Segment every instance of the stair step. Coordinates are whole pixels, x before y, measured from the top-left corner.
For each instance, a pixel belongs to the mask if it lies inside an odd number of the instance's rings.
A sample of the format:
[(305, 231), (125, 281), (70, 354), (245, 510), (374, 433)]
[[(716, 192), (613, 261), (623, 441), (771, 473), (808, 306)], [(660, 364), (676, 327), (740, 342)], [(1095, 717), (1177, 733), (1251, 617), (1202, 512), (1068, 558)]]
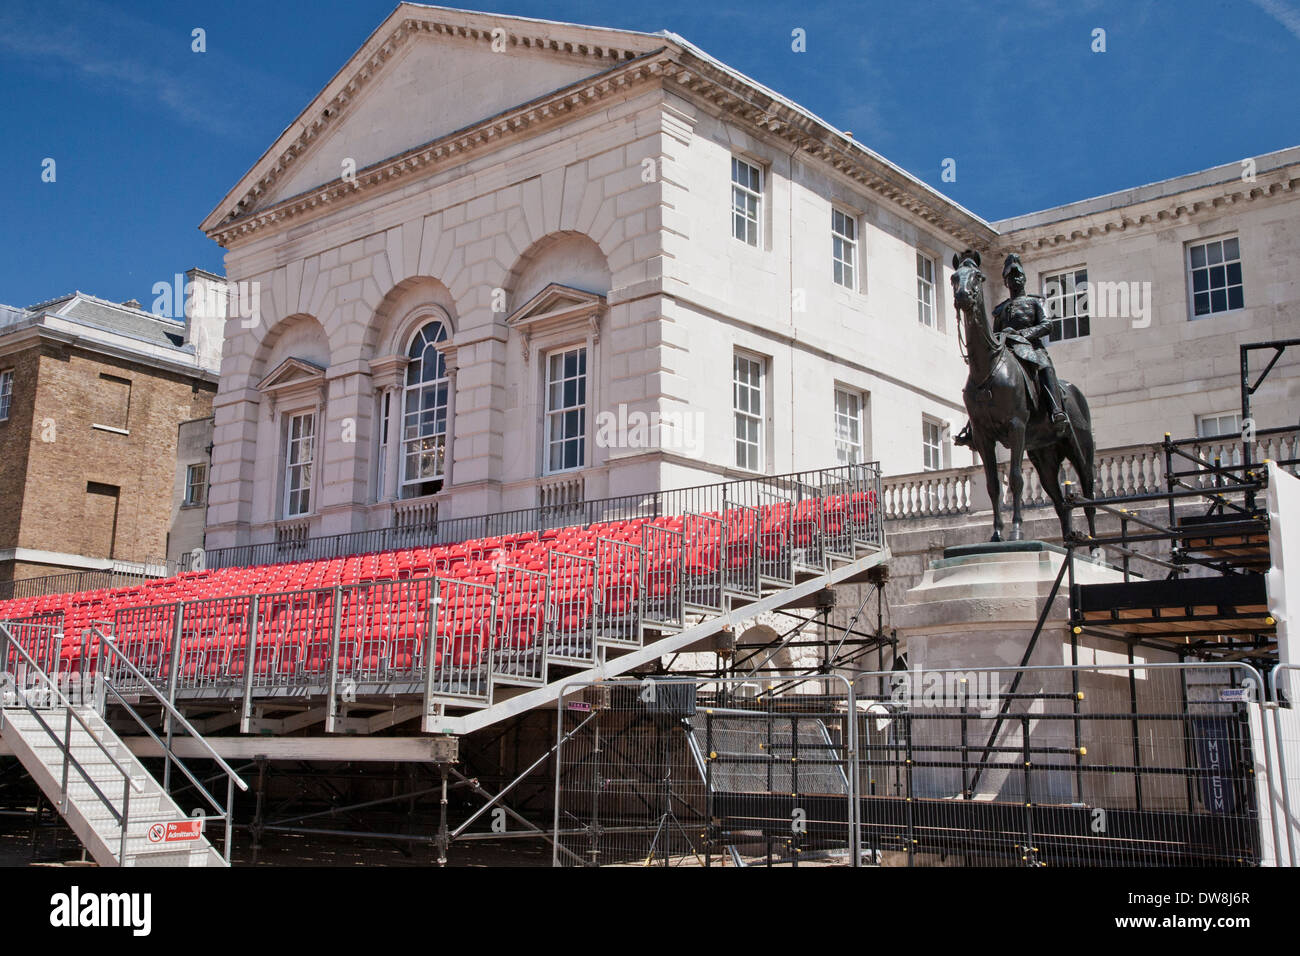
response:
[[(124, 860), (124, 866), (226, 867), (226, 863), (203, 834), (198, 840), (164, 844), (154, 843), (147, 838), (151, 824), (176, 822), (193, 819), (169, 796), (101, 717), (89, 709), (75, 709), (85, 726), (74, 720), (69, 730), (66, 708), (53, 708), (40, 712), (40, 719), (26, 711), (5, 710), (3, 735), (13, 743), (24, 764), (101, 865), (112, 863), (122, 851), (123, 826), (115, 815), (123, 807), (124, 769), (135, 786), (130, 792)], [(65, 759), (70, 755), (78, 766), (68, 765), (67, 793), (60, 794)], [(67, 730), (68, 748), (66, 755), (62, 737)], [(58, 739), (52, 739), (42, 720)]]

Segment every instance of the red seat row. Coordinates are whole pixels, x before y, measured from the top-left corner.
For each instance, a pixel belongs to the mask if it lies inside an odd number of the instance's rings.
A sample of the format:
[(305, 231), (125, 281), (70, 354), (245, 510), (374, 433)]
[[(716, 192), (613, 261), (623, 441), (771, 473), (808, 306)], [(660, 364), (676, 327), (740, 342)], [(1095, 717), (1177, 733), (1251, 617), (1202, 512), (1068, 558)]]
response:
[[(424, 656), (427, 586), (391, 584), (436, 576), (443, 579), (444, 599), (437, 613), (435, 659), (469, 666), (493, 640), (498, 647), (525, 649), (542, 629), (548, 579), (559, 632), (580, 632), (590, 623), (598, 601), (603, 614), (622, 617), (634, 609), (642, 587), (650, 599), (662, 599), (678, 586), (679, 568), (694, 580), (745, 564), (757, 548), (765, 560), (787, 547), (804, 547), (817, 533), (842, 534), (847, 523), (865, 527), (874, 513), (874, 493), (856, 493), (700, 516), (663, 516), (485, 538), (448, 545), (420, 547), (327, 559), (184, 573), (130, 587), (0, 601), (0, 621), (62, 613), (64, 637), (57, 650), (58, 668), (72, 670), (95, 645), (82, 640), (94, 623), (115, 624), (120, 647), (146, 672), (159, 672), (169, 661), (172, 636), (170, 612), (134, 610), (186, 603), (177, 657), (183, 677), (195, 680), (243, 677), (246, 662), (247, 595), (260, 595), (255, 675), (320, 674), (327, 668), (335, 586), (370, 586), (345, 603), (344, 634), (365, 636), (340, 642), (340, 669), (407, 669)], [(46, 648), (51, 667), (56, 650)], [(494, 590), (499, 608), (491, 613)]]

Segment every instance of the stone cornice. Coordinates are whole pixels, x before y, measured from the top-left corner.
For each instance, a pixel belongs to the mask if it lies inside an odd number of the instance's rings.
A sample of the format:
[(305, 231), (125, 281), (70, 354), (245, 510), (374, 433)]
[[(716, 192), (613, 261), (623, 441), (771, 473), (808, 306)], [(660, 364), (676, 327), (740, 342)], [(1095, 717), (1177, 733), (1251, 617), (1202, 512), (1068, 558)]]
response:
[(394, 354), (371, 360), (369, 366), (373, 385), (378, 390), (389, 388), (401, 388), (404, 383), (406, 369), (410, 361), (408, 357)]
[[(618, 62), (607, 70), (361, 169), (351, 181), (340, 178), (258, 210), (250, 211), (301, 154), (340, 117), (346, 106), (409, 36), (422, 31), (491, 42), (490, 31), (408, 20), (401, 23), (336, 96), (281, 154), (278, 159), (237, 201), (233, 191), (202, 225), (209, 236), (227, 249), (261, 232), (320, 216), (343, 204), (458, 165), (471, 157), (559, 121), (590, 112), (606, 100), (639, 86), (669, 85), (680, 95), (710, 103), (735, 119), (787, 142), (860, 184), (880, 199), (894, 203), (967, 245), (984, 247), (995, 241), (997, 234), (983, 222), (855, 143), (851, 139), (711, 62), (667, 42), (648, 53), (507, 33), (512, 48), (561, 50)], [(670, 122), (675, 137), (689, 136), (689, 126), (679, 129)], [(682, 118), (673, 110), (674, 123)]]
[[(608, 97), (660, 78), (668, 60), (662, 50), (579, 82), (357, 171), (352, 182), (339, 177), (323, 185), (248, 214), (231, 214), (207, 230), (209, 237), (228, 248), (257, 232), (327, 212), (340, 205), (339, 201), (372, 194), (399, 183), (405, 184), (415, 175), (429, 175), (464, 162), (467, 158), (560, 119), (579, 114)], [(270, 188), (272, 181), (266, 178), (240, 202), (240, 207)], [(277, 175), (286, 168), (293, 156), (287, 156)]]
[(997, 240), (997, 233), (986, 223), (863, 148), (851, 138), (711, 62), (685, 50), (673, 58), (673, 67), (666, 78), (668, 87), (695, 95), (728, 114), (782, 139), (863, 186), (879, 198), (894, 203), (967, 245), (981, 248)]
[[(438, 8), (403, 5), (376, 30), (365, 44), (202, 222), (201, 229), (223, 245), (228, 226), (269, 211), (255, 209), (258, 199), (267, 193), (301, 154), (307, 152), (317, 138), (341, 120), (351, 102), (357, 100), (371, 81), (413, 36), (423, 34), (455, 38), (487, 44), (504, 44), (509, 52), (523, 51), (558, 54), (600, 65), (625, 63), (662, 50), (664, 41), (651, 35), (588, 27), (560, 25), (514, 17)], [(421, 147), (358, 172), (357, 185), (361, 182), (361, 172), (376, 172), (425, 148)], [(459, 132), (471, 134), (492, 121), (488, 120)], [(602, 73), (574, 85), (582, 86), (601, 78)], [(517, 111), (511, 110), (500, 115), (506, 117)]]
[(1239, 181), (1194, 188), (1186, 192), (1011, 231), (999, 237), (994, 254), (1000, 256), (1011, 252), (1026, 253), (1069, 249), (1079, 244), (1132, 230), (1150, 227), (1165, 228), (1213, 215), (1238, 204), (1285, 195), (1300, 189), (1300, 167), (1293, 166), (1265, 174), (1254, 183)]
[(139, 351), (92, 336), (83, 335), (71, 330), (51, 328), (43, 324), (35, 324), (15, 333), (0, 337), (0, 355), (8, 356), (31, 348), (42, 341), (55, 343), (103, 356), (114, 358), (136, 366), (147, 367), (205, 383), (216, 384), (219, 377), (217, 372), (183, 361), (171, 359), (164, 355)]

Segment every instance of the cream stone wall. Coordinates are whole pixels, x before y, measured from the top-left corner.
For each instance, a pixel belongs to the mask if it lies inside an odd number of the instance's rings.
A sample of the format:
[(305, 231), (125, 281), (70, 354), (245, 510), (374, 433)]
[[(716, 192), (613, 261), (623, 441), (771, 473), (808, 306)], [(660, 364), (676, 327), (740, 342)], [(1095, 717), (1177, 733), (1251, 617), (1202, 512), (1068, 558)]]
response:
[[(323, 216), (310, 229), (269, 236), (232, 250), (226, 259), (230, 280), (260, 283), (262, 312), (255, 323), (229, 319), (221, 395), (217, 400), (209, 547), (270, 538), (282, 514), (280, 432), (285, 414), (308, 408), (320, 408), (316, 501), (310, 532), (328, 534), (387, 524), (392, 516), (375, 504), (376, 392), (369, 363), (402, 352), (415, 327), (401, 324), (422, 305), (439, 305), (453, 333), (447, 357), (455, 370), (452, 470), (455, 492), (446, 496), (444, 516), (535, 505), (540, 459), (540, 359), (549, 348), (586, 342), (590, 349), (590, 408), (619, 403), (647, 407), (649, 328), (662, 310), (654, 296), (624, 292), (659, 276), (658, 215), (660, 183), (641, 179), (642, 159), (659, 157), (664, 136), (656, 92), (623, 98), (605, 109), (412, 186)], [(597, 334), (542, 330), (532, 336), (529, 358), (504, 318), (548, 281), (570, 284), (607, 297)], [(292, 408), (257, 391), (258, 383), (286, 357), (303, 358), (328, 368), (318, 390), (298, 395)], [(585, 495), (601, 496), (611, 487), (641, 486), (647, 475), (623, 482), (608, 468), (606, 450), (594, 446), (589, 430)], [(545, 252), (557, 243), (580, 251), (572, 263)]]
[[(1181, 438), (1196, 435), (1197, 416), (1240, 411), (1240, 344), (1300, 337), (1300, 197), (1291, 184), (1300, 176), (1300, 147), (1258, 158), (1254, 182), (1243, 182), (1240, 164), (996, 224), (1011, 248), (1021, 252), (1033, 287), (1040, 292), (1043, 275), (1086, 266), (1090, 282), (1150, 283), (1150, 316), (1093, 317), (1088, 337), (1054, 343), (1050, 347), (1060, 374), (1078, 384), (1091, 401), (1099, 446), (1117, 446), (1159, 440), (1166, 430)], [(1240, 238), (1245, 309), (1193, 319), (1186, 264), (1188, 244), (1228, 235)], [(1300, 349), (1286, 353), (1253, 400), (1257, 428), (1293, 426), (1300, 420)], [(1273, 354), (1265, 351), (1251, 357), (1256, 376)]]
[[(951, 317), (947, 278), (958, 241), (903, 211), (870, 198), (864, 188), (812, 157), (752, 133), (700, 106), (672, 97), (667, 105), (693, 127), (687, 143), (674, 139), (665, 178), (665, 200), (674, 210), (664, 226), (670, 265), (664, 287), (673, 293), (672, 329), (679, 347), (665, 354), (674, 377), (676, 407), (704, 414), (707, 432), (702, 462), (716, 469), (734, 469), (731, 357), (736, 348), (767, 359), (768, 437), (765, 470), (781, 473), (835, 464), (834, 393), (837, 384), (866, 394), (866, 457), (883, 461), (888, 472), (922, 468), (921, 417), (961, 425), (961, 387), (965, 377)], [(764, 171), (761, 241), (757, 249), (733, 237), (731, 227), (731, 157), (744, 158)], [(833, 206), (852, 214), (858, 225), (858, 275), (853, 289), (833, 281), (831, 219)], [(919, 247), (936, 260), (936, 329), (918, 322), (915, 255)], [(970, 464), (970, 452), (958, 449), (951, 465)]]
[[(1022, 253), (1035, 290), (1048, 271), (1086, 264), (1091, 280), (1151, 281), (1155, 306), (1150, 328), (1095, 318), (1090, 338), (1051, 346), (1058, 366), (1090, 396), (1101, 446), (1153, 440), (1165, 429), (1191, 434), (1197, 414), (1235, 409), (1238, 342), (1296, 335), (1297, 151), (1273, 155), (1246, 188), (1212, 172), (990, 225), (810, 119), (807, 133), (791, 134), (789, 103), (760, 108), (730, 95), (745, 82), (661, 37), (631, 34), (624, 49), (601, 46), (613, 33), (553, 24), (536, 47), (520, 24), (505, 55), (489, 52), (490, 16), (412, 7), (415, 26), (377, 34), (204, 224), (227, 248), (227, 277), (260, 288), (260, 313), (228, 318), (215, 422), (207, 547), (268, 541), (284, 533), (334, 534), (438, 517), (453, 517), (735, 478), (732, 358), (738, 348), (766, 362), (764, 472), (787, 472), (835, 464), (834, 391), (837, 384), (864, 393), (864, 452), (890, 475), (921, 470), (923, 416), (961, 428), (964, 379), (949, 286), (953, 253), (974, 244), (984, 253), (991, 307), (1000, 297), (1001, 258), (1010, 249)], [(433, 502), (396, 500), (392, 457), (382, 486), (378, 464), (379, 408), (385, 390), (399, 400), (406, 348), (416, 328), (433, 317), (446, 323), (450, 390), (448, 483)], [(544, 466), (544, 364), (547, 351), (577, 345), (588, 348), (585, 468), (549, 476)], [(1245, 255), (1246, 310), (1188, 322), (1184, 249), (1190, 239), (1238, 232)], [(309, 408), (319, 413), (312, 514), (286, 522), (282, 505), (286, 416)], [(761, 243), (753, 248), (731, 234), (731, 157), (757, 164), (764, 171)], [(692, 428), (693, 445), (599, 441), (599, 415), (678, 417)], [(832, 281), (831, 208), (848, 211), (858, 226), (858, 277), (851, 289)], [(1258, 408), (1261, 428), (1296, 407), (1295, 359), (1287, 359)], [(917, 322), (916, 250), (935, 259), (935, 329)], [(469, 33), (430, 27), (434, 17), (477, 23)], [(973, 456), (948, 444), (945, 466), (969, 465)], [(358, 181), (340, 179), (340, 157), (358, 160)], [(267, 379), (295, 358), (297, 379)]]

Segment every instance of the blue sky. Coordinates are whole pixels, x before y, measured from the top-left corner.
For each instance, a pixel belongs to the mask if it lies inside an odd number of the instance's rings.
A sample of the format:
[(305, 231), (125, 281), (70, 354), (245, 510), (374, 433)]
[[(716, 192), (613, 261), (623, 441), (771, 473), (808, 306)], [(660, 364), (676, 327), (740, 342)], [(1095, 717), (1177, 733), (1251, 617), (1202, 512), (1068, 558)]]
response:
[[(1006, 217), (1300, 144), (1300, 0), (1087, 0), (960, 3), (952, 0), (841, 0), (802, 7), (783, 0), (659, 0), (651, 5), (592, 0), (481, 1), (474, 9), (640, 30), (669, 29), (833, 123), (986, 219)], [(198, 231), (198, 223), (396, 5), (394, 0), (320, 0), (311, 3), (175, 0), (8, 0), (0, 10), (0, 217), (0, 302), (22, 306), (78, 288), (108, 299), (152, 301), (152, 285), (192, 265), (223, 272), (223, 251)], [(207, 53), (191, 52), (191, 30), (206, 30)], [(956, 159), (957, 182), (941, 181), (942, 162)], [(792, 52), (791, 31), (805, 30), (807, 52)], [(1091, 51), (1096, 28), (1105, 29), (1106, 53)], [(42, 182), (44, 159), (55, 159), (55, 182)]]

